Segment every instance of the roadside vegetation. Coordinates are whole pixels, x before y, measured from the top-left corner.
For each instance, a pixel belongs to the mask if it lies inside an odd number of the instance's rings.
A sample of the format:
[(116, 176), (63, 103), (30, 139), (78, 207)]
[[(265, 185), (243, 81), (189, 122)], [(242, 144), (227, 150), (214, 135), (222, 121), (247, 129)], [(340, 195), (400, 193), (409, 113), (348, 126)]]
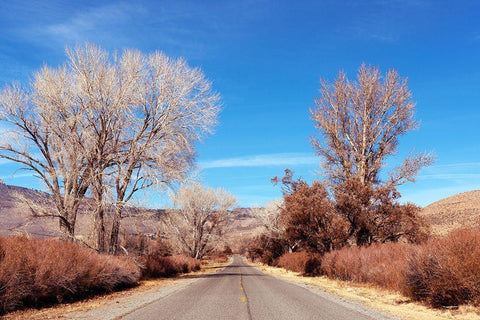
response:
[[(21, 308), (46, 306), (62, 302), (68, 302), (137, 285), (139, 280), (173, 276), (198, 270), (205, 255), (225, 258), (219, 240), (227, 212), (236, 202), (235, 197), (221, 189), (206, 188), (197, 183), (190, 186), (195, 166), (196, 143), (211, 132), (220, 110), (220, 98), (199, 68), (192, 68), (182, 59), (173, 59), (160, 52), (145, 54), (137, 50), (127, 49), (120, 54), (107, 52), (98, 46), (89, 43), (66, 50), (67, 62), (59, 67), (44, 66), (33, 77), (31, 83), (24, 86), (10, 84), (0, 90), (0, 121), (6, 132), (0, 141), (0, 158), (15, 162), (41, 180), (50, 194), (40, 202), (22, 198), (21, 202), (35, 217), (57, 217), (60, 238), (43, 240), (14, 236), (0, 239), (0, 314)], [(153, 234), (126, 234), (122, 225), (126, 207), (139, 192), (154, 187), (161, 191), (174, 190), (172, 197), (175, 207), (164, 214), (162, 227)], [(91, 231), (80, 236), (75, 233), (79, 213), (90, 215)]]
[(322, 180), (309, 183), (300, 178), (295, 178), (292, 170), (286, 168), (284, 177), (274, 177), (271, 182), (282, 185), (283, 200), (276, 200), (257, 212), (263, 224), (263, 232), (252, 239), (245, 251), (251, 260), (297, 272), (309, 276), (323, 276), (344, 281), (367, 284), (398, 292), (413, 301), (418, 301), (435, 308), (456, 307), (462, 304), (478, 305), (480, 297), (479, 249), (480, 228), (464, 228), (443, 237), (432, 236), (427, 223), (419, 216), (420, 208), (410, 203), (401, 203), (398, 186), (413, 181), (420, 170), (433, 162), (433, 156), (427, 153), (409, 156), (397, 167), (389, 171), (385, 170), (388, 158), (396, 154), (399, 138), (419, 125), (414, 118), (414, 103), (406, 81), (392, 69), (382, 76), (377, 68), (361, 65), (355, 80), (349, 80), (343, 72), (332, 83), (322, 79), (320, 91), (311, 115), (320, 137), (311, 138), (313, 148), (323, 162)]
[[(33, 172), (45, 185), (51, 195), (41, 204), (25, 199), (25, 203), (35, 216), (57, 217), (61, 239), (38, 240), (22, 236), (0, 237), (0, 314), (19, 309), (72, 301), (137, 285), (141, 279), (168, 277), (199, 270), (203, 259), (215, 257), (224, 261), (231, 250), (222, 240), (229, 211), (236, 203), (236, 198), (225, 190), (205, 187), (192, 181), (192, 172), (195, 167), (196, 143), (213, 130), (220, 108), (219, 96), (199, 68), (191, 68), (183, 59), (172, 59), (159, 52), (144, 54), (135, 50), (126, 50), (120, 55), (113, 55), (94, 45), (86, 44), (67, 51), (67, 64), (56, 68), (45, 67), (36, 73), (30, 87), (8, 86), (0, 90), (0, 121), (9, 131), (0, 142), (0, 158), (12, 161)], [(312, 147), (321, 160), (323, 180), (307, 182), (287, 168), (283, 177), (273, 177), (272, 182), (281, 186), (283, 199), (273, 201), (257, 212), (264, 230), (246, 245), (245, 251), (250, 259), (310, 276), (322, 275), (333, 279), (368, 284), (396, 291), (415, 301), (420, 301), (431, 307), (446, 307), (480, 303), (480, 229), (473, 228), (456, 231), (444, 237), (432, 237), (428, 225), (419, 215), (420, 208), (412, 203), (401, 203), (398, 187), (414, 180), (421, 169), (434, 163), (430, 153), (410, 154), (391, 170), (387, 170), (387, 161), (397, 153), (400, 138), (419, 126), (414, 117), (416, 107), (406, 81), (394, 70), (381, 74), (379, 69), (361, 64), (355, 80), (349, 80), (342, 71), (333, 82), (323, 80), (311, 116), (318, 135), (311, 138)], [(141, 191), (152, 187), (172, 191), (171, 199), (174, 206), (157, 217), (163, 227), (155, 234), (121, 235), (125, 207)], [(90, 236), (81, 238), (75, 233), (78, 214), (87, 201), (92, 225)]]

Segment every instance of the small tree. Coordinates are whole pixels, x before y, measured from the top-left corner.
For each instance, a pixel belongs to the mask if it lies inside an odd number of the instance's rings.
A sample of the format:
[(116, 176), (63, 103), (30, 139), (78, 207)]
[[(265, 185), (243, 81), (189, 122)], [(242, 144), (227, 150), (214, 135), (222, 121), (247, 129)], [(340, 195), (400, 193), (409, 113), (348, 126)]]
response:
[(285, 237), (289, 243), (295, 243), (297, 247), (295, 250), (322, 253), (342, 247), (348, 238), (348, 226), (345, 220), (336, 212), (334, 204), (330, 199), (327, 191), (323, 184), (318, 181), (314, 181), (310, 187), (307, 183), (303, 183), (291, 194), (285, 195), (284, 203), (285, 203), (282, 213), (282, 220), (285, 227)]
[(164, 217), (164, 221), (166, 228), (166, 233), (171, 237), (184, 253), (194, 258), (200, 259), (208, 252), (213, 249), (214, 244), (222, 234), (228, 211), (231, 208), (235, 205), (236, 201), (235, 197), (222, 189), (204, 188), (196, 182), (195, 184), (182, 186), (172, 197), (172, 201), (177, 209), (169, 210)]
[(284, 178), (273, 177), (272, 182), (275, 184), (281, 182), (284, 199), (280, 214), (280, 222), (284, 230), (283, 237), (290, 245), (291, 251), (305, 251), (319, 253), (323, 254), (325, 252), (342, 247), (345, 243), (348, 237), (348, 225), (343, 216), (339, 215), (336, 209), (334, 201), (332, 201), (325, 185), (319, 181), (314, 181), (311, 186), (301, 178), (293, 179), (293, 171), (286, 169)]
[(398, 194), (396, 187), (408, 181), (413, 181), (416, 175), (422, 167), (429, 165), (434, 161), (429, 154), (410, 155), (401, 165), (390, 172), (388, 179), (382, 181), (380, 174), (385, 165), (386, 159), (396, 153), (400, 136), (417, 127), (418, 123), (414, 119), (414, 110), (415, 104), (411, 99), (411, 93), (407, 86), (406, 80), (400, 77), (395, 70), (391, 70), (382, 78), (377, 67), (366, 67), (363, 63), (357, 74), (357, 81), (349, 81), (344, 73), (340, 72), (336, 80), (331, 84), (324, 80), (321, 81), (321, 96), (315, 100), (316, 108), (310, 111), (315, 125), (322, 137), (322, 141), (312, 137), (312, 144), (318, 155), (323, 158), (325, 171), (329, 184), (334, 187), (336, 196), (350, 197), (355, 206), (338, 206), (351, 224), (350, 233), (352, 240), (358, 242), (368, 238), (368, 242), (373, 241), (376, 227), (372, 227), (366, 222), (371, 215), (373, 222), (377, 219), (371, 210), (379, 205), (376, 195), (378, 190), (386, 190), (389, 195)]
[(273, 238), (279, 238), (283, 236), (284, 228), (281, 222), (281, 213), (284, 206), (283, 199), (274, 199), (266, 204), (263, 208), (255, 209), (253, 213), (254, 213), (261, 222), (264, 229), (264, 234)]

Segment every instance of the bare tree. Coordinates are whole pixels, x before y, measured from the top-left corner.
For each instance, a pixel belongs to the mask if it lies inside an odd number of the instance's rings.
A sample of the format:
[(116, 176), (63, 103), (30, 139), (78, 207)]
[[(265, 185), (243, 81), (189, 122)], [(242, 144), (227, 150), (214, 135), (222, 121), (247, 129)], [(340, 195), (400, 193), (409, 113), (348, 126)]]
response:
[(221, 236), (223, 227), (227, 216), (228, 210), (234, 206), (237, 198), (222, 189), (204, 188), (196, 182), (195, 184), (182, 186), (172, 197), (172, 201), (178, 210), (170, 210), (164, 218), (167, 231), (172, 238), (183, 251), (185, 253), (194, 258), (201, 258), (214, 247), (211, 246)]
[(31, 90), (26, 91), (15, 85), (4, 88), (0, 94), (0, 120), (7, 124), (7, 129), (2, 138), (0, 145), (0, 157), (11, 160), (20, 164), (42, 180), (54, 198), (56, 212), (37, 212), (35, 213), (58, 217), (60, 230), (65, 237), (74, 239), (76, 218), (81, 201), (84, 197), (89, 185), (90, 169), (84, 154), (78, 149), (78, 141), (84, 140), (84, 134), (78, 120), (79, 113), (75, 105), (70, 103), (72, 78), (65, 67), (56, 70), (45, 67), (36, 76)]
[[(321, 96), (315, 100), (315, 109), (311, 110), (311, 114), (317, 128), (322, 136), (323, 142), (313, 137), (312, 144), (317, 153), (323, 158), (330, 178), (335, 183), (343, 182), (348, 178), (354, 176), (359, 178), (362, 184), (378, 183), (380, 170), (384, 167), (386, 158), (396, 153), (398, 145), (398, 138), (410, 130), (417, 128), (418, 124), (414, 119), (414, 110), (415, 104), (411, 99), (411, 93), (407, 86), (406, 79), (402, 79), (395, 70), (388, 71), (382, 80), (378, 68), (373, 67), (366, 67), (363, 63), (357, 75), (357, 82), (350, 82), (342, 71), (332, 85), (325, 80), (321, 81)], [(424, 154), (409, 156), (402, 165), (391, 172), (387, 183), (396, 186), (412, 180), (422, 167), (432, 163), (432, 156)]]
[[(332, 84), (322, 79), (320, 91), (321, 96), (315, 100), (315, 109), (311, 110), (311, 114), (317, 128), (323, 139), (312, 138), (312, 144), (318, 155), (323, 158), (325, 171), (331, 185), (336, 187), (338, 194), (343, 185), (347, 188), (356, 182), (359, 188), (349, 188), (349, 194), (353, 197), (357, 197), (352, 193), (357, 189), (371, 188), (371, 192), (366, 197), (364, 192), (357, 202), (360, 206), (359, 212), (365, 212), (378, 206), (379, 197), (375, 197), (374, 188), (383, 188), (390, 195), (398, 192), (394, 188), (408, 181), (414, 181), (416, 175), (422, 167), (429, 165), (434, 161), (430, 154), (409, 155), (403, 164), (391, 171), (387, 180), (382, 182), (380, 174), (385, 165), (386, 159), (396, 153), (400, 136), (415, 128), (419, 125), (414, 119), (414, 104), (406, 79), (400, 77), (395, 70), (390, 70), (382, 77), (377, 67), (366, 67), (363, 63), (358, 72), (356, 81), (349, 81), (342, 71)], [(357, 225), (352, 225), (351, 235), (358, 234), (365, 224), (359, 222), (362, 215), (345, 212), (351, 222), (358, 221)]]
[(255, 209), (254, 213), (260, 220), (264, 229), (264, 234), (269, 235), (274, 238), (280, 237), (284, 231), (284, 227), (281, 222), (281, 213), (284, 207), (283, 199), (275, 199), (265, 204), (264, 208)]
[(153, 185), (163, 185), (184, 180), (192, 165), (195, 152), (195, 143), (208, 133), (216, 122), (219, 98), (217, 94), (212, 92), (210, 83), (199, 69), (189, 67), (183, 59), (172, 59), (159, 52), (148, 55), (141, 55), (137, 52), (127, 52), (131, 60), (139, 63), (138, 83), (133, 107), (127, 114), (120, 137), (121, 145), (114, 161), (115, 209), (110, 238), (110, 252), (116, 252), (118, 244), (118, 234), (121, 216), (125, 203), (129, 201), (136, 192)]
[(54, 69), (45, 67), (37, 75), (31, 90), (25, 91), (15, 86), (8, 87), (2, 91), (0, 98), (0, 119), (9, 123), (12, 133), (0, 147), (0, 156), (23, 164), (41, 178), (55, 197), (61, 229), (73, 237), (78, 206), (89, 189), (94, 201), (93, 210), (96, 248), (100, 251), (105, 251), (107, 246), (105, 219), (105, 210), (114, 206), (114, 213), (110, 237), (110, 251), (116, 252), (122, 209), (135, 193), (153, 185), (161, 185), (182, 181), (193, 164), (195, 152), (195, 143), (212, 129), (219, 111), (219, 96), (211, 90), (211, 85), (198, 68), (190, 68), (183, 59), (172, 59), (159, 52), (146, 55), (134, 50), (127, 50), (120, 56), (112, 55), (95, 45), (86, 44), (66, 51), (68, 59), (67, 65)]

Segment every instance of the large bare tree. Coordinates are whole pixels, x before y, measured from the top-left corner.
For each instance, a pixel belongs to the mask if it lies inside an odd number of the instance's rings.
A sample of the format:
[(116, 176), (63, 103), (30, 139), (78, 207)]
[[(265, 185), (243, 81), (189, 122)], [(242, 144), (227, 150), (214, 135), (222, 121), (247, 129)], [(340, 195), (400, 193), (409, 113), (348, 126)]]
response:
[(223, 228), (227, 217), (228, 209), (232, 208), (236, 203), (236, 199), (234, 196), (222, 189), (204, 188), (199, 183), (193, 183), (195, 184), (182, 186), (172, 197), (172, 201), (177, 209), (170, 210), (164, 218), (167, 233), (182, 250), (185, 253), (192, 257), (201, 259), (208, 251), (213, 249), (215, 243), (222, 234)]
[[(352, 206), (343, 206), (349, 209), (344, 213), (352, 224), (351, 234), (358, 237), (367, 224), (365, 220), (376, 221), (375, 215), (370, 214), (379, 204), (386, 195), (397, 197), (396, 187), (408, 181), (413, 181), (421, 168), (431, 164), (433, 160), (430, 154), (409, 155), (398, 167), (388, 173), (388, 178), (382, 181), (381, 172), (385, 168), (386, 160), (397, 152), (399, 137), (418, 127), (418, 123), (414, 118), (415, 104), (405, 78), (400, 77), (395, 70), (390, 70), (382, 77), (378, 68), (362, 64), (358, 71), (356, 81), (350, 81), (342, 71), (333, 83), (321, 80), (320, 97), (315, 100), (315, 108), (310, 112), (322, 139), (312, 138), (312, 144), (317, 153), (324, 161), (324, 169), (331, 186), (334, 186), (337, 194), (347, 195), (352, 199), (349, 203), (358, 203), (357, 213), (352, 213)], [(372, 241), (371, 228), (367, 232), (368, 242)], [(361, 196), (353, 191), (362, 189)], [(368, 194), (363, 191), (370, 190)]]
[(105, 209), (114, 207), (110, 238), (110, 251), (116, 252), (122, 209), (135, 193), (148, 187), (182, 181), (193, 164), (195, 152), (195, 143), (211, 130), (219, 111), (219, 96), (211, 90), (211, 85), (199, 69), (189, 67), (183, 59), (172, 59), (159, 52), (144, 54), (135, 50), (126, 50), (120, 55), (111, 55), (97, 46), (86, 44), (67, 51), (68, 63), (58, 68), (44, 68), (37, 75), (31, 89), (26, 92), (14, 86), (4, 89), (0, 97), (0, 119), (10, 123), (11, 136), (0, 146), (0, 156), (20, 163), (32, 170), (45, 182), (55, 198), (61, 228), (72, 237), (79, 204), (89, 188), (94, 201), (94, 213), (95, 243), (98, 251), (105, 251), (108, 243), (106, 238)]
[(189, 67), (183, 59), (172, 59), (159, 52), (148, 55), (141, 55), (137, 52), (128, 52), (134, 61), (138, 61), (138, 84), (133, 106), (127, 114), (120, 137), (121, 144), (114, 161), (114, 169), (115, 208), (110, 237), (110, 252), (116, 252), (118, 245), (118, 235), (122, 210), (136, 192), (153, 185), (163, 185), (184, 180), (192, 165), (195, 153), (195, 143), (208, 133), (216, 122), (219, 106), (219, 96), (212, 91), (210, 83), (199, 69)]

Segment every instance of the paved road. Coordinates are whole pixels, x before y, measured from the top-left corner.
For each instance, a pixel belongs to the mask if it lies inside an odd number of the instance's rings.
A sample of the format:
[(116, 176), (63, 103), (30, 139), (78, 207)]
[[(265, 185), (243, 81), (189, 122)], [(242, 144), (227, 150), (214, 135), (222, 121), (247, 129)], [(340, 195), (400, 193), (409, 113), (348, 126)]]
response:
[(217, 273), (209, 275), (185, 288), (131, 313), (121, 319), (151, 320), (156, 319), (208, 320), (221, 319), (255, 320), (260, 319), (289, 319), (326, 319), (331, 320), (340, 319), (344, 320), (381, 319), (386, 319), (384, 315), (355, 304), (351, 304), (323, 293), (317, 293), (298, 285), (280, 280), (265, 274), (256, 268), (248, 265), (240, 257), (235, 257), (232, 263), (223, 270)]

